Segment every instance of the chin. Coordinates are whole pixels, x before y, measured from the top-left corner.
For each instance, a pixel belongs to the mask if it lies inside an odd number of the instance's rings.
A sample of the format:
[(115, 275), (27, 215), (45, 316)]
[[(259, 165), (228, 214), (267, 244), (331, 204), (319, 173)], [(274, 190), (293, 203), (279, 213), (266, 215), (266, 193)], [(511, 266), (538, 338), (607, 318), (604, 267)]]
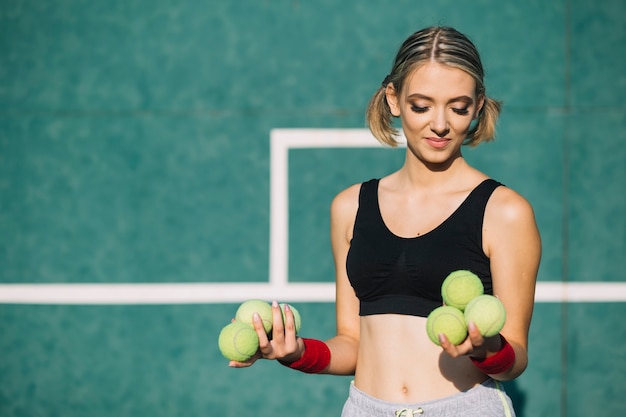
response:
[(424, 163), (429, 166), (433, 169), (437, 168), (442, 170), (448, 168), (457, 158), (461, 156), (460, 154), (453, 154), (447, 153), (443, 154), (439, 153), (438, 155), (430, 156), (426, 156), (423, 160)]

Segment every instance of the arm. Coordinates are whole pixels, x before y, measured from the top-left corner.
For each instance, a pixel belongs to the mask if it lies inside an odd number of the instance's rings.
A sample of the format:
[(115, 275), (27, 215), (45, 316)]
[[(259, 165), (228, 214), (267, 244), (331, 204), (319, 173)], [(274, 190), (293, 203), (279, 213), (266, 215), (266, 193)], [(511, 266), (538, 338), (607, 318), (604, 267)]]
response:
[[(512, 367), (503, 373), (491, 376), (500, 380), (509, 380), (518, 377), (526, 368), (528, 361), (528, 335), (534, 304), (535, 287), (541, 252), (541, 243), (532, 208), (526, 200), (512, 190), (504, 187), (498, 187), (492, 196), (486, 208), (483, 229), (483, 244), (485, 253), (490, 259), (494, 293), (504, 304), (508, 317), (501, 333), (508, 341), (515, 353), (515, 361)], [(469, 338), (459, 346), (452, 346), (447, 341), (441, 346), (452, 356), (467, 355), (481, 360), (494, 355), (502, 347), (500, 337), (483, 338), (476, 328), (469, 328)]]
[[(336, 196), (331, 205), (330, 237), (336, 272), (336, 295), (337, 335), (325, 342), (331, 352), (331, 362), (321, 373), (344, 375), (354, 374), (356, 363), (359, 335), (359, 328), (358, 301), (350, 284), (347, 276), (345, 264), (358, 204), (359, 184), (345, 190)], [(286, 364), (298, 361), (304, 355), (305, 345), (302, 338), (296, 336), (292, 312), (285, 312), (284, 325), (281, 311), (277, 304), (273, 302), (273, 327), (271, 341), (266, 335), (261, 321), (256, 319), (253, 323), (259, 337), (259, 350), (255, 356), (246, 362), (230, 362), (230, 367), (249, 367), (258, 359), (276, 359)]]
[[(359, 185), (349, 188), (336, 196), (331, 204), (330, 227), (330, 235), (336, 275), (336, 301), (337, 335), (324, 342), (330, 351), (330, 363), (320, 373), (339, 375), (352, 375), (355, 371), (357, 358), (360, 328), (359, 307), (359, 302), (353, 291), (346, 272), (346, 261), (349, 248), (358, 205)], [(286, 364), (300, 360), (305, 353), (306, 347), (302, 342), (302, 338), (297, 340), (301, 345), (294, 354), (280, 360)]]
[(501, 333), (511, 344), (516, 354), (516, 361), (510, 370), (497, 376), (498, 379), (505, 380), (516, 378), (525, 370), (528, 362), (528, 335), (534, 304), (535, 288), (541, 253), (541, 243), (532, 208), (529, 203), (518, 194), (508, 188), (500, 187), (494, 194), (493, 204), (488, 204), (485, 219), (484, 239), (486, 254), (490, 257), (494, 294), (504, 303), (508, 318)]
[[(336, 301), (337, 335), (326, 341), (330, 354), (330, 363), (321, 373), (340, 375), (352, 375), (355, 371), (357, 358), (360, 328), (359, 307), (359, 302), (353, 291), (346, 272), (346, 261), (358, 206), (359, 184), (345, 190), (336, 196), (331, 204), (330, 223), (330, 236), (336, 274)], [(305, 348), (302, 339), (298, 338), (298, 349), (288, 357), (281, 359), (284, 363), (294, 362), (302, 358)]]
[(349, 281), (346, 270), (346, 260), (351, 241), (355, 218), (358, 207), (358, 200), (360, 185), (354, 185), (336, 196), (331, 205), (331, 243), (335, 265), (336, 279), (336, 309), (337, 335), (326, 342), (331, 350), (331, 362), (327, 370), (328, 373), (343, 375), (350, 375), (354, 373), (356, 366), (360, 329), (359, 302)]

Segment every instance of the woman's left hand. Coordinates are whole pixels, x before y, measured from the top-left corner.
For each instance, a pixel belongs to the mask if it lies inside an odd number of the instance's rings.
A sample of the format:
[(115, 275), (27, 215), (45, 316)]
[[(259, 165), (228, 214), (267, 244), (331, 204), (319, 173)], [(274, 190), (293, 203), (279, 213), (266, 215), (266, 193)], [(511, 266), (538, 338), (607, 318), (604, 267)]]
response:
[(481, 360), (484, 359), (500, 350), (502, 346), (500, 335), (496, 335), (492, 337), (483, 337), (475, 323), (471, 322), (468, 325), (468, 336), (460, 345), (454, 345), (448, 340), (446, 336), (442, 334), (439, 338), (441, 346), (446, 353), (452, 357), (469, 356), (475, 359)]

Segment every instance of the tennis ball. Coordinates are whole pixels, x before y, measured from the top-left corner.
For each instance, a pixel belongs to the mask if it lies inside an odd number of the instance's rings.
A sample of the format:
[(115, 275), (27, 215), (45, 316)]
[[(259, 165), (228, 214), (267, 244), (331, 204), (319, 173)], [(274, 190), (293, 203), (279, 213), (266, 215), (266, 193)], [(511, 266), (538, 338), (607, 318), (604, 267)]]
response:
[(240, 322), (234, 321), (223, 327), (219, 335), (218, 342), (219, 348), (222, 353), (227, 359), (237, 361), (245, 361), (251, 358), (257, 352), (259, 345), (259, 341), (257, 333), (250, 325)]
[(255, 312), (259, 314), (266, 332), (268, 333), (271, 331), (273, 323), (273, 318), (271, 305), (266, 301), (255, 299), (251, 299), (242, 303), (237, 310), (235, 316), (235, 320), (246, 324), (253, 325), (253, 315)]
[(294, 317), (294, 321), (295, 329), (296, 333), (299, 333), (301, 326), (301, 316), (299, 312), (293, 305), (285, 303), (281, 303), (280, 305), (283, 317), (283, 322), (285, 319), (285, 311), (284, 309), (286, 305), (289, 305), (289, 307), (292, 312)]
[(506, 319), (506, 312), (504, 306), (500, 300), (494, 296), (490, 295), (482, 295), (470, 301), (465, 310), (464, 316), (467, 323), (471, 321), (475, 323), (483, 337), (489, 337), (497, 335), (503, 327)]
[(474, 298), (484, 293), (484, 287), (479, 277), (470, 271), (466, 270), (458, 270), (449, 274), (442, 283), (441, 292), (443, 300), (445, 304), (459, 309), (463, 311), (468, 303)]
[(449, 306), (440, 306), (432, 311), (427, 318), (426, 328), (428, 336), (435, 344), (440, 345), (439, 334), (443, 333), (453, 345), (457, 345), (464, 341), (467, 336), (467, 327), (465, 319), (462, 312), (457, 308)]

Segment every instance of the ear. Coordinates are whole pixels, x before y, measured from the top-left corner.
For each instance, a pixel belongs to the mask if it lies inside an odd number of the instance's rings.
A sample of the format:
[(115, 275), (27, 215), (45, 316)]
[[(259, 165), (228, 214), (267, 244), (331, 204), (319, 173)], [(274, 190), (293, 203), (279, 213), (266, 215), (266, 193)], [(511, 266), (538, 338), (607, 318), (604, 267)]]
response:
[(385, 90), (386, 99), (390, 109), (393, 116), (398, 117), (400, 116), (400, 111), (399, 98), (393, 83), (388, 83)]
[(478, 101), (474, 115), (473, 120), (474, 120), (478, 119), (481, 111), (485, 103), (485, 99), (486, 100), (484, 95), (481, 95), (478, 100)]

